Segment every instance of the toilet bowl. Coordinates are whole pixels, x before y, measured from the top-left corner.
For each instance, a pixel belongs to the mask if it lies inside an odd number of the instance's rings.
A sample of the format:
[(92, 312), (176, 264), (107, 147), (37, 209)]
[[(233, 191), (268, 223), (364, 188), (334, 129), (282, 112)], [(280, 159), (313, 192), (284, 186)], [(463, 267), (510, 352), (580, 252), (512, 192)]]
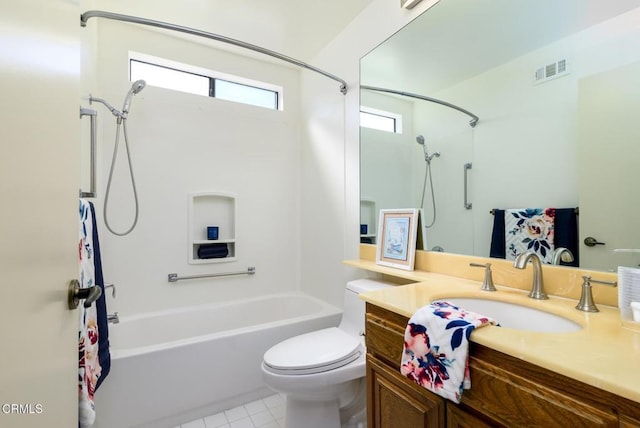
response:
[(339, 326), (315, 331), (290, 338), (275, 345), (264, 354), (262, 366), (263, 379), (270, 388), (286, 395), (285, 428), (364, 428), (366, 424), (365, 344), (363, 335), (364, 331), (365, 303), (358, 298), (359, 293), (392, 286), (388, 283), (369, 279), (361, 279), (348, 282), (345, 290), (343, 315)]

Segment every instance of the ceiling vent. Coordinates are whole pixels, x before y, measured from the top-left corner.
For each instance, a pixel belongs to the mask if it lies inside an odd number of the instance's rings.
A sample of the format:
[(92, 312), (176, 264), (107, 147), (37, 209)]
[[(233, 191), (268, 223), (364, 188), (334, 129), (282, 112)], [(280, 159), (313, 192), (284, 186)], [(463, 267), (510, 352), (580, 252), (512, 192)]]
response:
[(563, 76), (569, 74), (569, 64), (567, 59), (562, 59), (537, 68), (534, 75), (534, 84), (538, 84), (546, 82)]

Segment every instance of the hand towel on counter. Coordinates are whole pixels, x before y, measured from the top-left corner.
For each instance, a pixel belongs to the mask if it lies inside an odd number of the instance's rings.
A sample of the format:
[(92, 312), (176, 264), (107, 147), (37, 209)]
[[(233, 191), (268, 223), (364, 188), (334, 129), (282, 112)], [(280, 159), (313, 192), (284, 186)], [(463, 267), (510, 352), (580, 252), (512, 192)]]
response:
[(459, 404), (464, 389), (469, 389), (471, 384), (468, 366), (468, 339), (475, 328), (490, 324), (498, 325), (496, 321), (490, 318), (464, 310), (448, 302), (435, 302), (419, 309), (410, 319), (405, 331), (403, 352), (400, 370), (402, 374), (419, 385), (434, 393)]
[(553, 259), (553, 252), (555, 248), (554, 238), (555, 218), (555, 208), (524, 208), (520, 209), (507, 209), (505, 212), (505, 234), (506, 256), (506, 260), (514, 260), (520, 254), (527, 251), (534, 251), (543, 263), (551, 264)]
[(210, 244), (202, 245), (198, 248), (197, 253), (199, 259), (222, 258), (227, 257), (229, 253), (227, 243), (217, 243), (215, 244)]
[[(102, 358), (103, 362), (109, 360), (104, 373), (100, 360), (100, 335), (105, 333), (106, 329), (100, 326), (106, 325), (106, 310), (104, 306), (101, 311), (104, 315), (104, 323), (100, 321), (96, 303), (85, 309), (82, 304), (78, 307), (79, 317), (79, 337), (78, 341), (79, 361), (79, 375), (78, 379), (79, 385), (79, 427), (89, 427), (93, 425), (95, 420), (95, 411), (94, 396), (100, 378), (108, 371), (110, 359), (104, 356), (104, 348)], [(96, 263), (97, 255), (94, 240), (96, 236), (94, 211), (90, 202), (80, 199), (79, 204), (79, 280), (81, 288), (87, 288), (96, 285), (96, 268), (102, 276), (101, 262)], [(106, 345), (108, 353), (108, 337)]]

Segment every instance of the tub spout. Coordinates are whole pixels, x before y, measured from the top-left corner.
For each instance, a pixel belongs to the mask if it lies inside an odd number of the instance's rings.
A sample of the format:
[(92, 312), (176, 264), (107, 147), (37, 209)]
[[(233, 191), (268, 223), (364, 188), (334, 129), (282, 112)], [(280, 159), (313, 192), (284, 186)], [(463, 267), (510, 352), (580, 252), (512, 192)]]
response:
[(119, 319), (118, 312), (114, 312), (114, 314), (108, 314), (107, 317), (107, 322), (110, 323), (117, 324), (119, 323)]
[(548, 299), (548, 297), (544, 291), (544, 286), (543, 282), (541, 261), (538, 255), (532, 251), (528, 251), (518, 255), (514, 261), (514, 267), (520, 269), (525, 269), (530, 260), (532, 263), (534, 272), (532, 288), (528, 296), (531, 298), (542, 300)]

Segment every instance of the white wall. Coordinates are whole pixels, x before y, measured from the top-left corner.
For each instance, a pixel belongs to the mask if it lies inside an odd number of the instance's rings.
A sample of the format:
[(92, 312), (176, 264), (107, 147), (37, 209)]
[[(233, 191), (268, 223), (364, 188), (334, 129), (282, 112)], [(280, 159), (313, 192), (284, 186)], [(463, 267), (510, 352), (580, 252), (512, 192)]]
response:
[(431, 2), (424, 1), (410, 11), (401, 9), (396, 1), (375, 0), (361, 14), (322, 51), (312, 63), (345, 79), (350, 90), (345, 96), (341, 95), (335, 83), (307, 72), (302, 77), (303, 135), (304, 139), (302, 167), (303, 172), (302, 239), (302, 285), (304, 290), (336, 304), (341, 302), (346, 281), (364, 274), (341, 264), (344, 259), (358, 259), (359, 227), (359, 103), (359, 59), (369, 51), (423, 11)]
[[(361, 170), (361, 198), (374, 203), (376, 214), (379, 209), (398, 208), (410, 208), (419, 207), (420, 196), (416, 190), (416, 181), (412, 179), (416, 165), (413, 161), (416, 157), (423, 159), (423, 150), (416, 142), (413, 130), (413, 104), (410, 100), (393, 97), (364, 90), (361, 95), (361, 105), (399, 114), (402, 118), (402, 125), (401, 132), (396, 133), (361, 127), (361, 139), (360, 152), (361, 164), (368, 167)], [(368, 216), (360, 221), (365, 224), (369, 223), (369, 234), (376, 234), (377, 216), (373, 220)]]
[[(109, 311), (117, 310), (123, 315), (164, 308), (232, 299), (257, 294), (299, 289), (300, 278), (300, 161), (299, 70), (239, 55), (129, 24), (105, 20), (88, 24), (98, 26), (97, 86), (91, 90), (94, 96), (104, 98), (119, 109), (130, 86), (128, 78), (128, 60), (129, 50), (278, 85), (284, 87), (285, 111), (276, 111), (147, 86), (132, 102), (128, 123), (128, 134), (140, 205), (140, 218), (136, 228), (129, 236), (117, 237), (100, 228), (105, 280), (118, 286), (117, 300), (107, 299)], [(237, 261), (202, 265), (188, 265), (187, 194), (198, 191), (227, 192), (237, 195), (236, 245)], [(121, 144), (109, 206), (109, 223), (118, 231), (126, 230), (133, 218), (133, 204), (124, 149)], [(116, 125), (115, 120), (102, 105), (93, 104), (100, 113), (100, 163), (97, 207), (101, 211), (114, 142)], [(186, 275), (245, 270), (249, 266), (256, 266), (256, 275), (167, 283), (167, 273)]]

